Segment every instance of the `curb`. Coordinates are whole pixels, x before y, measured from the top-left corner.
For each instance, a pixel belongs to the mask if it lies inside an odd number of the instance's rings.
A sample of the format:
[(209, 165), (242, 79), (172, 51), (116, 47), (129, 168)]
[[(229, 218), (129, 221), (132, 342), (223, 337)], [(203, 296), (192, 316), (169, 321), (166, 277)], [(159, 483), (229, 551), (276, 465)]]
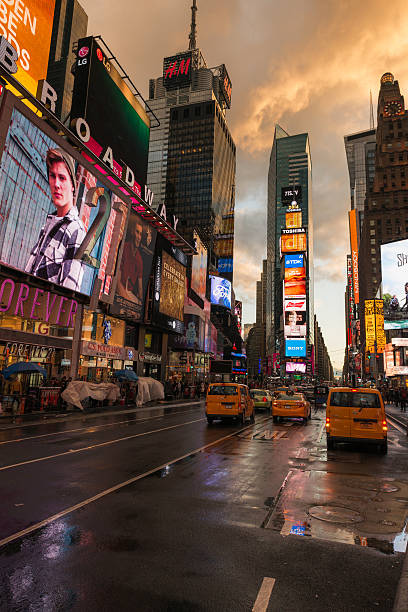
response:
[(393, 612), (406, 612), (408, 609), (408, 553), (406, 552), (402, 567), (400, 579), (398, 585), (395, 601), (394, 600)]

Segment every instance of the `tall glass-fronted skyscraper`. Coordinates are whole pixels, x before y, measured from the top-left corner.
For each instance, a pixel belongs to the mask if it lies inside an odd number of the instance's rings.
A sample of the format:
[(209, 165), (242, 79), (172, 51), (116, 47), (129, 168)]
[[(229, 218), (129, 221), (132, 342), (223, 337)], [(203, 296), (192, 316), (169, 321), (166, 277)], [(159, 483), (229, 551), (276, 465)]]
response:
[(289, 208), (288, 203), (282, 201), (283, 190), (300, 187), (301, 196), (297, 198), (297, 204), (301, 211), (299, 232), (304, 231), (306, 238), (305, 266), (306, 270), (307, 344), (309, 348), (314, 342), (313, 258), (313, 231), (311, 185), (312, 168), (308, 134), (304, 133), (291, 136), (277, 124), (270, 159), (268, 179), (267, 240), (267, 296), (266, 319), (266, 347), (267, 355), (272, 357), (273, 353), (280, 353), (282, 366), (285, 354), (283, 282), (284, 278), (282, 267), (281, 238), (282, 230), (287, 231), (287, 216)]

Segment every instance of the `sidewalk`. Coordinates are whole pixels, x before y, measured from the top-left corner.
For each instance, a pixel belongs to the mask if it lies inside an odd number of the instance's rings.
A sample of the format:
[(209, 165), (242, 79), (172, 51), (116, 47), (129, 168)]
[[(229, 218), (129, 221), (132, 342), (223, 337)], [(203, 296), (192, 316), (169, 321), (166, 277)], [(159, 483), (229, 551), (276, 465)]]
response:
[(407, 426), (408, 426), (408, 406), (406, 410), (406, 412), (402, 412), (400, 408), (396, 408), (394, 404), (389, 404), (389, 403), (385, 405), (386, 412), (397, 419), (399, 421)]
[(202, 400), (189, 399), (172, 400), (170, 401), (165, 400), (153, 401), (145, 404), (139, 407), (134, 404), (116, 405), (98, 407), (82, 411), (78, 409), (71, 410), (49, 411), (42, 411), (38, 410), (20, 415), (0, 414), (0, 429), (8, 429), (8, 425), (14, 426), (36, 424), (45, 422), (49, 423), (80, 419), (87, 417), (97, 417), (102, 415), (106, 416), (139, 412), (155, 409), (199, 405)]

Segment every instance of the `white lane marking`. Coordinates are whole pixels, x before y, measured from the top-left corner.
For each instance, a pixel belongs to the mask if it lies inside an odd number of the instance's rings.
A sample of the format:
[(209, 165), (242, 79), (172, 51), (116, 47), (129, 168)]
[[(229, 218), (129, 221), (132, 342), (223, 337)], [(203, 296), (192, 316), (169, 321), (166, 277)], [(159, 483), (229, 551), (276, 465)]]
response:
[(82, 447), (78, 449), (71, 449), (68, 451), (44, 457), (33, 459), (18, 463), (0, 467), (0, 471), (3, 471), (25, 465), (39, 462), (63, 456), (70, 455), (81, 452), (110, 445), (143, 436), (165, 431), (205, 420), (202, 418), (191, 421), (175, 425), (146, 432), (139, 433), (105, 442), (87, 446), (88, 447)]
[(406, 429), (402, 429), (404, 428), (398, 424), (394, 422), (389, 418), (387, 418), (387, 423), (391, 425), (401, 433), (406, 434)]
[(17, 442), (23, 442), (27, 440), (32, 440), (34, 439), (52, 436), (60, 436), (69, 433), (84, 431), (90, 433), (97, 429), (111, 427), (126, 423), (133, 425), (150, 421), (150, 420), (159, 419), (178, 414), (188, 414), (194, 411), (190, 410), (188, 411), (179, 411), (170, 413), (166, 415), (161, 415), (134, 421), (128, 420), (118, 421), (106, 424), (98, 425), (89, 425), (86, 427), (66, 430), (33, 436), (29, 436), (0, 442), (0, 446)]
[(97, 418), (134, 413), (139, 412), (157, 410), (162, 410), (167, 407), (176, 408), (184, 406), (200, 405), (201, 401), (197, 401), (178, 404), (164, 404), (160, 406), (156, 406), (141, 408), (135, 408), (124, 410), (114, 411), (116, 412), (111, 411), (104, 413), (86, 414), (84, 413), (71, 416), (66, 415), (66, 417), (62, 419), (65, 415), (61, 414), (61, 418), (55, 417), (48, 418), (46, 416), (42, 422), (33, 422), (25, 424), (14, 424), (14, 426), (4, 427), (0, 427), (0, 432), (5, 432), (28, 427), (42, 427), (45, 425), (59, 424), (81, 419), (87, 419), (89, 420)]
[(322, 440), (324, 429), (325, 431), (325, 422), (323, 422), (319, 431), (317, 439), (317, 443), (318, 443)]
[[(1, 547), (19, 538), (29, 534), (85, 506), (142, 479), (156, 472), (195, 454), (203, 451), (224, 441), (237, 435), (241, 430), (225, 436), (199, 448), (190, 451), (184, 455), (155, 467), (148, 471), (116, 485), (59, 512), (35, 524), (5, 538), (0, 541), (0, 547)], [(252, 427), (252, 425), (248, 425), (245, 429)]]
[(254, 605), (251, 612), (265, 612), (267, 609), (270, 600), (271, 594), (275, 584), (275, 578), (264, 577), (263, 581), (259, 591)]

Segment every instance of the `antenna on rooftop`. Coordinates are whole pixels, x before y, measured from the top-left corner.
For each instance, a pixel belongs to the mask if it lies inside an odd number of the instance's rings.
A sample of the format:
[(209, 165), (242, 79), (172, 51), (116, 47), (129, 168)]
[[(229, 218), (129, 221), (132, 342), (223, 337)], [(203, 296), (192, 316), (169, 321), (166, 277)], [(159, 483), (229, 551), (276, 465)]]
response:
[(192, 14), (191, 24), (191, 28), (189, 36), (189, 50), (194, 50), (197, 48), (196, 33), (197, 35), (196, 17), (197, 7), (196, 0), (193, 0), (193, 4), (191, 8)]
[(373, 107), (372, 96), (372, 92), (370, 89), (370, 129), (374, 129), (374, 120)]

